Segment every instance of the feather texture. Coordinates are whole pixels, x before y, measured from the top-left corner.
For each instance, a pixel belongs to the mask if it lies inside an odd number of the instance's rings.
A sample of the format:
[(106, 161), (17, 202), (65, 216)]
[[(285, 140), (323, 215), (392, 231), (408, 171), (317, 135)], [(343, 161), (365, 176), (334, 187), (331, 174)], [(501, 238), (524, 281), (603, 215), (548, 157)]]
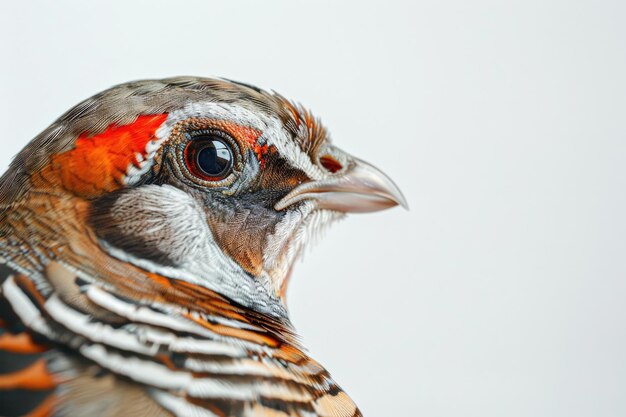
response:
[[(280, 202), (303, 183), (328, 184), (359, 162), (330, 144), (325, 128), (308, 110), (279, 96), (244, 84), (222, 80), (182, 77), (172, 79), (139, 81), (120, 85), (89, 98), (64, 114), (20, 153), (0, 181), (0, 329), (0, 415), (42, 417), (87, 416), (226, 417), (359, 417), (361, 412), (321, 365), (314, 361), (302, 347), (287, 313), (284, 296), (294, 262), (328, 225), (343, 216), (347, 201), (353, 201), (358, 183), (347, 177), (348, 188), (327, 187), (329, 198), (340, 198), (337, 211), (318, 205), (315, 193), (279, 210)], [(197, 176), (199, 160), (188, 159), (185, 149), (195, 140), (221, 144), (232, 162), (223, 177)], [(371, 188), (384, 180), (367, 177), (361, 188), (379, 196), (390, 190)], [(211, 148), (194, 142), (211, 164)]]

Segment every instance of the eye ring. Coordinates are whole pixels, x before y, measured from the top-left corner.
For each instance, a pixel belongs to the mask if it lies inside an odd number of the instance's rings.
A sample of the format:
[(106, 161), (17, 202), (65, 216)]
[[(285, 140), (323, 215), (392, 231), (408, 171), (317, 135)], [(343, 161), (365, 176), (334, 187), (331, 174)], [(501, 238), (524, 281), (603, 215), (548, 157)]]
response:
[(203, 130), (185, 133), (189, 140), (186, 145), (183, 151), (183, 160), (188, 171), (194, 176), (204, 181), (215, 182), (221, 181), (228, 177), (233, 171), (236, 160), (236, 154), (233, 148), (232, 139), (222, 131)]

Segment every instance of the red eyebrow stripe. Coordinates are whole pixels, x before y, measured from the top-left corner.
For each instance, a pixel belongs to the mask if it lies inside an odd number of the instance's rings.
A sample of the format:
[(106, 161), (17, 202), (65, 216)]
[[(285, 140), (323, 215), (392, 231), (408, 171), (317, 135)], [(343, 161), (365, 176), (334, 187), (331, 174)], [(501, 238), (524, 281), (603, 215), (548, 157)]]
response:
[(215, 121), (210, 124), (221, 129), (248, 145), (254, 152), (260, 164), (261, 169), (264, 169), (268, 152), (269, 154), (269, 149), (268, 145), (262, 146), (258, 144), (258, 140), (262, 134), (262, 132), (254, 128), (239, 125), (232, 122), (224, 121)]
[(156, 132), (166, 119), (168, 114), (141, 115), (132, 123), (125, 125), (112, 124), (104, 132), (91, 136), (87, 134), (81, 134), (76, 141), (74, 149), (52, 157), (52, 170), (58, 172), (63, 187), (83, 197), (93, 197), (122, 187), (123, 183), (123, 178), (131, 164), (138, 165), (137, 153), (143, 157), (147, 157), (146, 146), (151, 140), (156, 139)]
[(238, 139), (246, 143), (251, 146), (254, 146), (257, 142), (258, 138), (262, 135), (262, 132), (256, 129), (251, 127), (243, 126), (237, 124), (233, 122), (219, 120), (217, 121), (210, 121), (209, 125), (225, 131), (225, 132)]

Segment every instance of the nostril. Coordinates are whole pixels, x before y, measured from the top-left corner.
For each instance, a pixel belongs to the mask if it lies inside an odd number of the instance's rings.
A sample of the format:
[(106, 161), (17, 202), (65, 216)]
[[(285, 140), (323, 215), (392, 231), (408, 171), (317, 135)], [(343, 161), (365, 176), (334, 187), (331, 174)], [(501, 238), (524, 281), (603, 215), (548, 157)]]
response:
[(328, 171), (332, 173), (335, 173), (339, 171), (343, 168), (342, 164), (333, 157), (330, 155), (326, 154), (326, 155), (321, 156), (319, 160), (321, 165)]

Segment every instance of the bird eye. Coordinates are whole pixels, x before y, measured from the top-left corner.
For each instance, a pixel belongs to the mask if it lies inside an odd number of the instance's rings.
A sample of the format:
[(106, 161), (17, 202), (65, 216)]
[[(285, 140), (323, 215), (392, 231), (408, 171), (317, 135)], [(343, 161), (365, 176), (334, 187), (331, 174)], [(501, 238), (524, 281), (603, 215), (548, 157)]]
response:
[(234, 154), (230, 144), (218, 135), (210, 134), (202, 134), (200, 135), (195, 135), (187, 145), (184, 152), (186, 165), (190, 172), (201, 179), (209, 181), (218, 181), (223, 179), (229, 175), (232, 171), (234, 159)]

